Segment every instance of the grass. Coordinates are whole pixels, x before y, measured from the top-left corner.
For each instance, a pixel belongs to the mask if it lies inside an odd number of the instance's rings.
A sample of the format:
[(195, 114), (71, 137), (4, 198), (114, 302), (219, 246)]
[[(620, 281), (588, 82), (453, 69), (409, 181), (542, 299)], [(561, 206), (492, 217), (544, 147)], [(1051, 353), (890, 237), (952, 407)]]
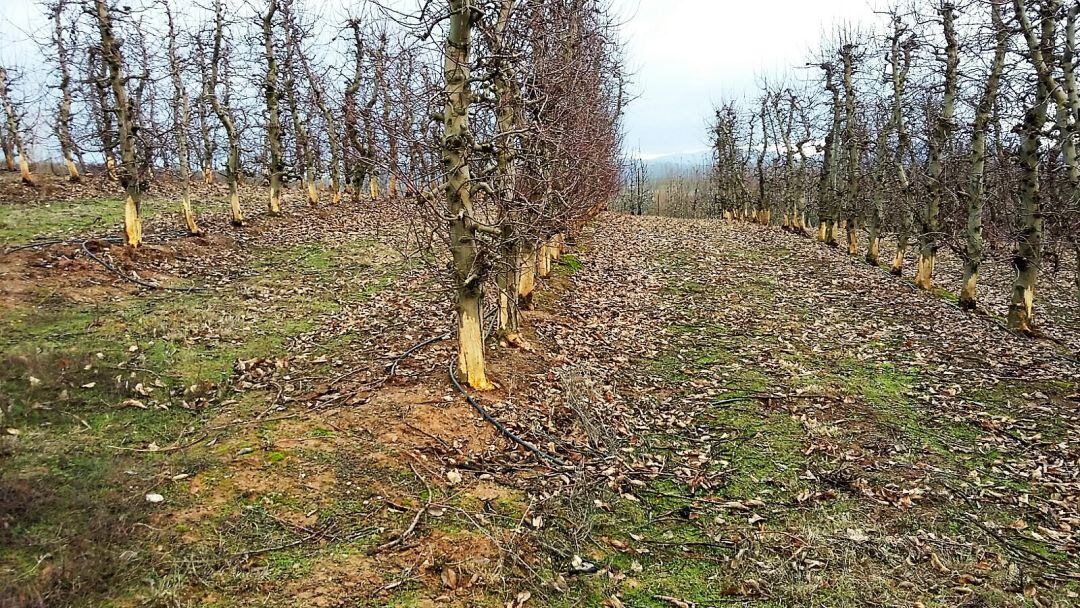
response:
[[(190, 605), (271, 605), (311, 599), (288, 595), (265, 601), (266, 593), (334, 582), (325, 574), (356, 566), (352, 560), (405, 527), (428, 496), (402, 454), (372, 460), (379, 439), (302, 409), (304, 419), (242, 425), (184, 452), (138, 454), (107, 447), (167, 446), (210, 424), (246, 419), (263, 410), (270, 395), (263, 391), (235, 392), (232, 383), (236, 359), (275, 358), (299, 346), (308, 354), (342, 355), (364, 337), (336, 326), (334, 315), (384, 289), (404, 267), (393, 253), (368, 240), (262, 247), (231, 284), (212, 294), (149, 295), (88, 306), (50, 297), (14, 309), (0, 321), (3, 426), (21, 431), (10, 454), (0, 451), (0, 525), (0, 557), (0, 584), (48, 595), (51, 604)], [(716, 485), (692, 491), (671, 465), (645, 486), (623, 487), (637, 502), (603, 487), (586, 492), (586, 509), (543, 512), (548, 542), (566, 548), (569, 528), (587, 532), (571, 550), (609, 569), (600, 575), (570, 575), (566, 559), (534, 546), (540, 580), (568, 582), (566, 593), (534, 586), (531, 606), (600, 606), (616, 593), (627, 606), (670, 607), (659, 595), (710, 605), (784, 606), (818, 604), (848, 608), (871, 602), (949, 606), (960, 601), (947, 590), (899, 590), (894, 583), (939, 577), (894, 538), (969, 539), (983, 534), (958, 510), (931, 504), (905, 510), (875, 503), (850, 488), (807, 503), (796, 497), (830, 486), (804, 474), (840, 467), (850, 455), (808, 453), (809, 442), (824, 436), (846, 446), (884, 437), (891, 451), (859, 474), (875, 483), (894, 479), (888, 467), (916, 457), (959, 470), (985, 472), (1001, 454), (993, 450), (957, 454), (952, 446), (976, 446), (983, 432), (971, 422), (939, 418), (918, 396), (924, 373), (899, 364), (786, 350), (781, 357), (806, 371), (793, 382), (783, 367), (760, 366), (746, 359), (744, 341), (768, 338), (763, 328), (691, 322), (667, 327), (668, 350), (640, 363), (652, 373), (659, 389), (675, 416), (691, 416), (692, 430), (642, 431), (640, 450), (675, 465), (688, 449), (710, 456), (701, 469)], [(516, 531), (534, 495), (498, 486), (495, 495), (471, 490), (470, 481), (435, 498), (448, 507), (442, 517), (423, 517), (416, 535), (433, 534), (452, 544), (476, 539), (478, 513), (491, 533), (522, 543), (530, 560), (529, 536)], [(437, 556), (432, 565), (408, 572), (416, 577), (373, 599), (344, 598), (358, 606), (426, 606), (435, 591), (419, 581), (440, 566)], [(663, 296), (707, 303), (720, 294), (716, 285), (671, 274)], [(507, 571), (506, 582), (449, 595), (472, 606), (503, 605), (518, 573)], [(308, 517), (331, 527), (332, 535), (244, 559), (243, 552), (286, 545), (307, 535), (282, 521)], [(1002, 384), (966, 395), (1001, 413), (1028, 388)], [(818, 401), (723, 400), (792, 388), (792, 383), (828, 397)], [(769, 277), (748, 278), (746, 292), (755, 307), (768, 308), (779, 285)], [(567, 286), (585, 266), (573, 253), (561, 258), (552, 283)], [(850, 527), (881, 537), (881, 552), (843, 543)], [(989, 557), (945, 549), (941, 555), (960, 572)], [(406, 563), (391, 555), (378, 565), (385, 584), (403, 574)], [(713, 401), (686, 407), (680, 399), (700, 396), (702, 380), (712, 380)], [(1005, 526), (1019, 515), (1015, 509), (985, 510), (985, 519)], [(1058, 563), (1067, 557), (1037, 541), (1020, 541), (1031, 550)], [(663, 264), (680, 267), (698, 263), (683, 251), (662, 254)], [(718, 502), (762, 500), (749, 512), (719, 506)], [(979, 590), (978, 598), (996, 606), (1017, 599)], [(169, 409), (117, 407), (131, 396)], [(820, 415), (827, 433), (812, 436), (804, 421)], [(166, 496), (164, 507), (150, 505), (143, 497), (152, 489)], [(763, 252), (735, 252), (738, 259), (765, 259)], [(333, 480), (320, 488), (306, 483), (319, 474)], [(820, 559), (825, 566), (799, 570), (804, 559)], [(175, 522), (159, 515), (200, 513)], [(149, 397), (135, 392), (136, 382), (154, 390)], [(764, 596), (746, 581), (762, 578)], [(831, 406), (844, 422), (827, 418)], [(592, 507), (594, 496), (610, 507)], [(193, 477), (174, 482), (177, 471)]]
[[(832, 556), (824, 570), (802, 579), (787, 574), (790, 564), (779, 539), (786, 535), (835, 552), (834, 543), (821, 540), (824, 535), (844, 535), (848, 527), (874, 530), (880, 523), (899, 535), (934, 533), (945, 539), (980, 539), (986, 535), (966, 518), (970, 510), (933, 498), (909, 508), (877, 507), (854, 492), (799, 506), (795, 496), (829, 487), (801, 477), (806, 470), (831, 470), (843, 462), (830, 455), (805, 453), (812, 437), (786, 409), (770, 412), (755, 400), (745, 403), (722, 404), (707, 410), (694, 427), (735, 433), (739, 439), (709, 445), (711, 459), (727, 462), (722, 484), (708, 495), (718, 501), (759, 498), (772, 507), (762, 525), (764, 534), (747, 531), (756, 541), (747, 547), (760, 569), (785, 573), (767, 582), (779, 600), (739, 596), (744, 575), (734, 563), (715, 569), (714, 560), (728, 561), (722, 554), (654, 550), (648, 555), (634, 557), (643, 570), (631, 573), (631, 557), (611, 554), (604, 562), (629, 577), (630, 584), (621, 585), (621, 598), (626, 606), (669, 606), (658, 594), (709, 605), (751, 602), (760, 606), (814, 604), (849, 607), (868, 601), (894, 601), (898, 597), (930, 606), (955, 606), (960, 596), (947, 588), (923, 593), (918, 583), (909, 591), (898, 592), (894, 584), (908, 575), (887, 573), (897, 566), (885, 555), (864, 555), (852, 561), (842, 554)], [(875, 485), (893, 483), (904, 489), (923, 482), (900, 475), (894, 468), (932, 466), (954, 471), (958, 480), (976, 470), (995, 485), (1026, 494), (1030, 489), (992, 472), (1002, 455), (994, 450), (982, 450), (985, 431), (969, 420), (947, 417), (924, 400), (924, 370), (897, 362), (868, 360), (810, 352), (786, 352), (778, 357), (801, 373), (783, 378), (785, 366), (766, 371), (740, 359), (741, 341), (757, 336), (729, 336), (726, 328), (707, 324), (668, 326), (670, 349), (645, 362), (655, 377), (681, 392), (690, 380), (723, 378), (731, 390), (716, 399), (797, 388), (843, 400), (846, 425), (824, 421), (823, 429), (833, 441), (874, 449), (877, 438), (892, 446), (907, 445), (906, 451), (890, 451), (880, 472), (875, 465), (860, 474)], [(709, 536), (713, 511), (707, 505), (698, 522), (653, 524), (653, 517), (692, 502), (652, 497), (643, 490), (644, 503), (617, 510), (604, 530), (632, 530), (644, 537), (688, 541)], [(1063, 395), (1062, 386), (1027, 385), (1020, 390), (1004, 383), (962, 395), (989, 412), (1007, 413), (1009, 404), (1036, 390)], [(717, 297), (720, 288), (671, 273), (663, 293), (699, 303)], [(767, 309), (779, 284), (769, 276), (753, 276), (739, 286), (757, 308)], [(1066, 556), (1043, 543), (1028, 539), (1018, 542), (1048, 560), (1061, 564)], [(996, 606), (1016, 598), (988, 587), (975, 589), (977, 599)], [(958, 553), (949, 557), (960, 572), (972, 568), (987, 556)], [(597, 605), (611, 589), (592, 583), (584, 585)], [(1024, 509), (1008, 508), (999, 515), (1001, 526), (1013, 522)], [(664, 265), (693, 263), (683, 254), (660, 255)], [(661, 482), (649, 487), (675, 496), (688, 492)], [(737, 251), (731, 257), (754, 261), (763, 255)], [(672, 443), (672, 438), (649, 439), (652, 449)], [(745, 515), (719, 512), (729, 522), (737, 524)], [(985, 541), (974, 546), (992, 554)], [(921, 568), (908, 568), (917, 581)], [(990, 517), (990, 506), (979, 513)]]
[[(0, 204), (0, 243), (17, 244), (45, 238), (61, 238), (78, 235), (102, 234), (123, 222), (123, 200), (111, 199), (89, 199), (38, 204)], [(145, 219), (175, 210), (175, 202), (163, 199), (150, 197), (143, 200), (140, 207), (140, 215)]]
[[(174, 535), (191, 534), (224, 542), (225, 546), (196, 548), (191, 558), (219, 565), (223, 556), (291, 539), (295, 536), (268, 517), (266, 508), (308, 510), (313, 504), (300, 495), (242, 492), (226, 483), (228, 462), (249, 463), (295, 479), (308, 454), (273, 447), (273, 435), (265, 425), (206, 450), (151, 454), (122, 451), (110, 446), (170, 446), (180, 437), (191, 437), (220, 411), (193, 408), (204, 397), (233, 401), (236, 413), (264, 409), (266, 397), (262, 392), (233, 393), (229, 382), (236, 360), (281, 357), (299, 337), (317, 346), (324, 317), (383, 290), (402, 268), (398, 256), (369, 240), (273, 246), (258, 250), (250, 266), (240, 269), (239, 277), (212, 293), (178, 293), (117, 297), (101, 303), (83, 304), (56, 297), (39, 297), (7, 310), (0, 320), (0, 409), (3, 426), (20, 432), (0, 458), (4, 465), (0, 478), (0, 588), (0, 603), (48, 598), (47, 604), (95, 604), (100, 597), (143, 596), (148, 578), (163, 598), (184, 584), (166, 568), (158, 570), (156, 549), (146, 550), (147, 538), (168, 548)], [(13, 242), (94, 231), (121, 221), (116, 201), (86, 201), (28, 208), (16, 205), (0, 206), (0, 239)], [(162, 487), (168, 511), (183, 509), (191, 497), (159, 480), (163, 471), (205, 474), (209, 484), (233, 495), (202, 526), (146, 524), (156, 511), (143, 494)], [(303, 577), (321, 554), (312, 555), (309, 546), (269, 554), (264, 564), (275, 577)], [(375, 541), (378, 535), (335, 544), (336, 550), (351, 551)], [(236, 457), (240, 442), (256, 448), (251, 455)], [(147, 409), (120, 405), (133, 397)], [(333, 431), (318, 427), (313, 436), (331, 437)], [(152, 200), (143, 213), (154, 214), (157, 208)], [(241, 586), (247, 574), (235, 573)], [(251, 297), (268, 291), (272, 298)]]
[(583, 264), (577, 255), (569, 253), (562, 255), (559, 261), (559, 269), (568, 274), (572, 274), (581, 270), (584, 266)]

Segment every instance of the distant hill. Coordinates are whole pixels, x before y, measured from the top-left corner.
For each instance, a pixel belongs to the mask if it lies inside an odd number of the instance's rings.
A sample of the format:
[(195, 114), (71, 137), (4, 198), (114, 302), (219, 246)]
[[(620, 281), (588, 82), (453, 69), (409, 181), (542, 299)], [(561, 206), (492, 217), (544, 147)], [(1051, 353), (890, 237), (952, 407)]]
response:
[(706, 149), (694, 152), (685, 152), (660, 155), (641, 155), (640, 157), (645, 163), (648, 170), (649, 177), (653, 179), (665, 177), (674, 174), (684, 173), (688, 170), (708, 165), (711, 161), (711, 152)]

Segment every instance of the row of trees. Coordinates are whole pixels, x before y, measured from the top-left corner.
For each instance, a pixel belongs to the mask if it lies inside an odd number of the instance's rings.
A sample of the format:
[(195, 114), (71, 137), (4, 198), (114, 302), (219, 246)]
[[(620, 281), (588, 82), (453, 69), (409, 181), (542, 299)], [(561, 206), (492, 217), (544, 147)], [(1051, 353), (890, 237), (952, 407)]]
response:
[(418, 2), (414, 10), (404, 12), (370, 1), (337, 21), (315, 13), (299, 0), (264, 0), (257, 6), (214, 0), (209, 7), (182, 14), (172, 0), (118, 3), (108, 0), (49, 0), (43, 6), (51, 21), (50, 36), (40, 43), (56, 70), (50, 83), (22, 77), (18, 94), (6, 72), (0, 69), (0, 91), (7, 120), (2, 139), (9, 169), (17, 156), (25, 183), (34, 185), (27, 142), (39, 132), (27, 119), (35, 103), (56, 104), (50, 131), (72, 182), (96, 166), (124, 192), (124, 242), (133, 249), (142, 243), (139, 199), (164, 177), (179, 180), (183, 224), (188, 234), (201, 234), (190, 186), (196, 175), (207, 183), (224, 176), (232, 224), (245, 224), (239, 186), (245, 175), (264, 185), (268, 214), (281, 214), (283, 190), (291, 185), (308, 205), (399, 199), (445, 237), (451, 256), (459, 339), (458, 376), (476, 388), (490, 387), (484, 368), (485, 286), (496, 286), (498, 335), (506, 344), (521, 344), (519, 307), (530, 300), (536, 273), (546, 274), (563, 241), (603, 207), (618, 190), (622, 116), (626, 84), (616, 32), (603, 0), (454, 0)]
[[(919, 0), (894, 7), (877, 30), (841, 27), (800, 70), (800, 83), (762, 81), (761, 94), (752, 104), (726, 103), (717, 108), (711, 127), (714, 156), (715, 213), (777, 224), (798, 232), (816, 227), (816, 238), (878, 265), (883, 236), (895, 235), (896, 251), (890, 270), (900, 276), (911, 248), (915, 246), (915, 284), (924, 289), (934, 288), (935, 259), (941, 247), (949, 247), (964, 259), (961, 307), (975, 309), (980, 262), (992, 250), (1011, 250), (1015, 277), (1008, 314), (1010, 327), (1031, 332), (1037, 276), (1046, 259), (1068, 249), (1080, 258), (1080, 173), (1076, 152), (1077, 125), (1080, 120), (1080, 93), (1077, 88), (1075, 36), (1080, 4), (1053, 0)], [(863, 233), (867, 240), (864, 253), (859, 244)]]

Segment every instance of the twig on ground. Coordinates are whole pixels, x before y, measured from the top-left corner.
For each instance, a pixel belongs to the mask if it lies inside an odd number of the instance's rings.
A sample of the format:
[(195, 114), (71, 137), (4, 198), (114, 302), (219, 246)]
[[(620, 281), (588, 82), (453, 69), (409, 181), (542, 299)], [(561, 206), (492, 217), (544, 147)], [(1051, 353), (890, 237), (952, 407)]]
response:
[(397, 546), (404, 542), (415, 529), (424, 513), (428, 511), (433, 501), (433, 495), (425, 479), (424, 479), (410, 463), (410, 467), (415, 475), (423, 482), (428, 497), (425, 503), (416, 513), (408, 526), (398, 535), (389, 541), (371, 549), (366, 554), (373, 555)]

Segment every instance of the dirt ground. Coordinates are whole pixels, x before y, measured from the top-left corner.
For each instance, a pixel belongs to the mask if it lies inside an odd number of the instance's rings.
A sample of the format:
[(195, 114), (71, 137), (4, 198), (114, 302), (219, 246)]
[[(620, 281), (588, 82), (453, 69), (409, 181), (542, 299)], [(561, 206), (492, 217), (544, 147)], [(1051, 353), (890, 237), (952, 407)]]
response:
[[(0, 257), (0, 412), (0, 606), (1071, 606), (1080, 602), (1080, 397), (1076, 295), (1066, 279), (1045, 285), (1044, 338), (1014, 336), (999, 326), (997, 301), (988, 297), (989, 316), (962, 313), (945, 293), (928, 294), (836, 250), (778, 229), (716, 221), (602, 216), (576, 241), (526, 312), (530, 350), (490, 346), (496, 391), (475, 396), (479, 406), (553, 460), (542, 460), (497, 432), (447, 379), (452, 344), (439, 241), (390, 201), (310, 210), (294, 203), (283, 218), (254, 213), (247, 228), (229, 227), (213, 189), (206, 192), (206, 238), (180, 237), (168, 200), (148, 202), (150, 246), (132, 255), (113, 245), (116, 200), (0, 204), (0, 231), (10, 249)], [(988, 294), (1005, 271), (988, 269)], [(63, 242), (10, 251), (43, 239)]]

